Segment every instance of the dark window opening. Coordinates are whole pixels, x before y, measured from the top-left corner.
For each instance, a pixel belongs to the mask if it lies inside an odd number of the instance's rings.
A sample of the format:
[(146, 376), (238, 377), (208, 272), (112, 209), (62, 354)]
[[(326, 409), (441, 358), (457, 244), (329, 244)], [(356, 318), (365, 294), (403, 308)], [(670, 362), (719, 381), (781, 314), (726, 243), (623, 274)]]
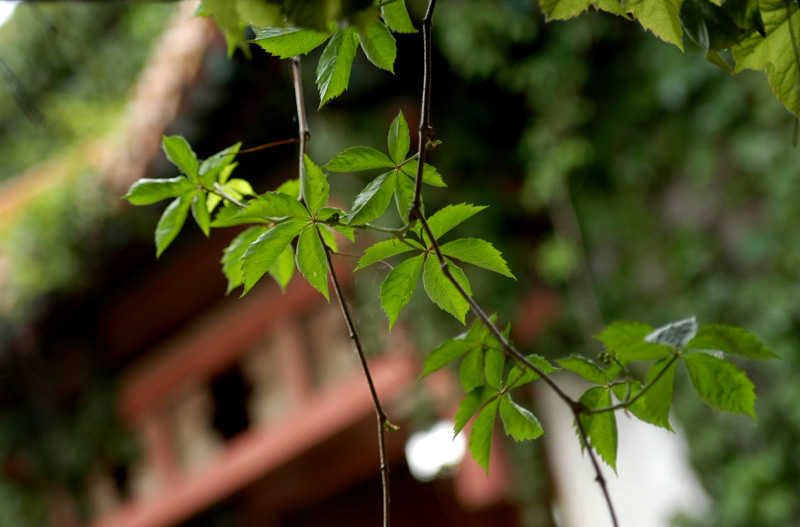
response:
[(248, 402), (252, 389), (243, 374), (239, 365), (235, 365), (217, 376), (211, 380), (211, 391), (215, 405), (212, 424), (226, 440), (235, 436), (249, 427), (250, 421), (248, 414)]

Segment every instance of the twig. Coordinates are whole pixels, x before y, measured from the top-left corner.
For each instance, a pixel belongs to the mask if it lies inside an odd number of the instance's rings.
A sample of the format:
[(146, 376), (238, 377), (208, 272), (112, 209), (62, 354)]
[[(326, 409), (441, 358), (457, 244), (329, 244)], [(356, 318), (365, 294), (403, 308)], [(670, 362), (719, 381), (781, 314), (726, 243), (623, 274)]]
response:
[(273, 147), (297, 142), (302, 140), (299, 138), (293, 138), (277, 141), (238, 151), (236, 155), (245, 153), (249, 153), (254, 152)]
[[(307, 123), (302, 84), (301, 58), (299, 55), (292, 58), (292, 75), (294, 87), (297, 110), (299, 135), (300, 139), (299, 166), (300, 173), (302, 173), (303, 167), (304, 156), (306, 152), (306, 143), (310, 138), (310, 133)], [(301, 184), (300, 191), (299, 200), (303, 201), (302, 188)]]
[(602, 408), (594, 409), (585, 409), (584, 412), (589, 415), (594, 414), (598, 414), (608, 412), (612, 412), (619, 409), (625, 409), (629, 407), (646, 393), (664, 374), (677, 360), (680, 356), (680, 353), (675, 353), (668, 362), (649, 383), (644, 386), (641, 391), (629, 399), (626, 396), (626, 399), (618, 404)]

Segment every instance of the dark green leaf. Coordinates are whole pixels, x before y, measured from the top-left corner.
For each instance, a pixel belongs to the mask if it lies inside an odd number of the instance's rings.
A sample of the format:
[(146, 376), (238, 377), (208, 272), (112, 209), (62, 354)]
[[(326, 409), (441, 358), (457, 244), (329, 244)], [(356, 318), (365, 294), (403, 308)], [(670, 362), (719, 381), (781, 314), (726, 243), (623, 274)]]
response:
[(223, 250), (223, 256), (221, 260), (223, 272), (227, 279), (228, 283), (226, 295), (242, 284), (243, 280), (241, 265), (241, 258), (251, 243), (252, 243), (262, 234), (268, 229), (263, 226), (254, 226), (243, 231), (233, 239), (229, 246)]
[(354, 172), (379, 168), (392, 168), (395, 166), (391, 159), (384, 154), (372, 148), (363, 146), (349, 147), (330, 160), (325, 167), (329, 172)]
[(737, 327), (721, 325), (708, 325), (700, 328), (696, 336), (687, 344), (687, 348), (694, 349), (717, 350), (751, 359), (780, 358), (775, 354), (767, 349), (758, 338), (742, 329)]
[(390, 202), (395, 185), (395, 172), (388, 172), (383, 174), (374, 180), (357, 196), (352, 205), (350, 214), (347, 217), (347, 225), (362, 225), (371, 221), (381, 216), (386, 210)]
[[(618, 435), (616, 421), (614, 412), (610, 411), (591, 415), (580, 414), (580, 418), (590, 445), (611, 468), (616, 472), (616, 459), (618, 443)], [(611, 398), (610, 389), (603, 387), (595, 387), (586, 391), (580, 399), (581, 403), (592, 409), (597, 409), (611, 406)]]
[(361, 47), (370, 62), (372, 62), (377, 67), (394, 73), (393, 68), (397, 53), (396, 42), (390, 31), (382, 21), (377, 20), (367, 27), (365, 31), (359, 31), (358, 36)]
[(175, 238), (182, 228), (186, 220), (191, 203), (194, 197), (194, 193), (187, 193), (179, 196), (168, 206), (160, 218), (155, 231), (155, 239), (157, 251), (157, 257), (159, 257)]
[(162, 143), (162, 147), (169, 161), (178, 167), (182, 173), (186, 174), (190, 180), (196, 183), (199, 182), (198, 175), (199, 167), (197, 157), (186, 140), (180, 135), (164, 136)]
[(479, 346), (467, 353), (462, 362), (460, 370), (460, 381), (465, 392), (469, 392), (478, 387), (485, 384), (484, 379), (484, 355), (483, 351)]
[(500, 416), (503, 423), (506, 435), (512, 436), (515, 441), (535, 440), (545, 433), (538, 419), (528, 410), (516, 404), (511, 398), (509, 394), (505, 394), (500, 398), (499, 409)]
[(718, 410), (734, 413), (747, 414), (755, 418), (754, 404), (755, 400), (754, 386), (745, 373), (729, 362), (704, 353), (694, 353), (684, 357), (691, 382), (703, 401)]
[(409, 301), (414, 290), (415, 290), (424, 259), (423, 255), (419, 255), (403, 262), (391, 271), (381, 285), (380, 290), (381, 305), (387, 316), (390, 322), (390, 332), (400, 312)]
[(498, 392), (486, 386), (480, 386), (469, 392), (465, 398), (460, 403), (454, 419), (455, 423), (454, 431), (456, 435), (461, 432), (471, 418), (477, 412), (489, 401), (493, 398), (498, 397)]
[(195, 187), (187, 178), (181, 176), (167, 179), (140, 179), (134, 184), (123, 198), (127, 200), (134, 205), (148, 205), (165, 199), (177, 197), (178, 195), (191, 190)]
[(618, 321), (613, 323), (595, 337), (603, 342), (609, 350), (616, 353), (620, 361), (626, 364), (635, 360), (654, 360), (666, 357), (673, 353), (672, 348), (664, 345), (646, 342), (645, 338), (654, 331), (651, 327), (643, 323)]
[(318, 234), (316, 225), (310, 224), (300, 232), (298, 240), (296, 258), (297, 268), (304, 276), (310, 284), (324, 295), (326, 299), (330, 300), (328, 289), (328, 273), (327, 260), (324, 248)]
[(487, 208), (486, 206), (476, 206), (464, 203), (456, 205), (448, 205), (435, 213), (427, 220), (434, 237), (438, 239), (450, 230), (479, 212)]
[(286, 194), (279, 192), (268, 192), (255, 199), (249, 201), (246, 208), (238, 214), (237, 219), (265, 222), (270, 222), (277, 218), (291, 217), (300, 218), (309, 218), (309, 214), (305, 207), (296, 199)]
[(305, 153), (300, 176), (300, 182), (305, 204), (313, 216), (324, 206), (326, 205), (329, 197), (329, 185), (323, 172)]
[(496, 272), (505, 276), (516, 279), (510, 271), (500, 252), (490, 243), (482, 239), (470, 238), (463, 238), (446, 243), (440, 247), (443, 254), (449, 257)]
[(248, 248), (242, 258), (242, 265), (244, 289), (242, 296), (247, 293), (272, 266), (291, 241), (308, 225), (308, 221), (298, 220), (289, 220), (275, 226), (264, 233), (254, 242)]
[(269, 273), (278, 284), (284, 292), (294, 273), (295, 267), (295, 253), (291, 244), (288, 244), (283, 252), (279, 256), (275, 262), (268, 270)]
[(416, 33), (417, 31), (412, 22), (405, 4), (405, 0), (397, 0), (381, 7), (381, 15), (387, 26), (392, 30), (399, 33)]
[(197, 192), (192, 200), (191, 207), (192, 214), (197, 224), (206, 237), (208, 237), (210, 233), (210, 214), (207, 205), (206, 196), (205, 192)]
[(606, 376), (604, 371), (596, 364), (587, 358), (579, 356), (572, 356), (565, 359), (561, 359), (556, 361), (560, 366), (579, 375), (587, 381), (598, 384), (606, 384)]
[[(426, 292), (431, 300), (442, 309), (453, 315), (456, 319), (465, 325), (465, 316), (469, 308), (468, 302), (463, 298), (458, 290), (443, 273), (439, 264), (434, 258), (428, 258), (425, 263), (423, 275), (423, 282)], [(471, 289), (468, 281), (462, 270), (456, 266), (453, 262), (448, 260), (448, 265), (451, 273), (470, 297)]]
[(729, 48), (740, 40), (744, 32), (735, 22), (731, 16), (721, 7), (706, 0), (683, 0), (680, 6), (680, 17), (684, 30), (689, 37), (705, 50), (721, 50)]
[(317, 69), (317, 84), (320, 95), (320, 107), (333, 98), (341, 94), (348, 86), (352, 63), (357, 50), (357, 38), (354, 28), (350, 27), (345, 29), (340, 28), (333, 34), (320, 57)]
[(423, 372), (420, 377), (424, 377), (431, 373), (440, 369), (454, 360), (480, 347), (480, 343), (469, 339), (464, 337), (452, 339), (446, 341), (436, 348), (425, 358)]
[(484, 406), (473, 423), (472, 430), (469, 442), (469, 448), (472, 455), (476, 462), (485, 469), (488, 477), (491, 450), (491, 446), (494, 424), (499, 402), (492, 401)]
[(252, 41), (271, 54), (277, 56), (282, 59), (291, 58), (298, 55), (306, 54), (319, 46), (326, 41), (330, 34), (312, 29), (305, 29), (288, 26), (286, 27), (268, 27), (260, 31)]
[(388, 147), (389, 155), (397, 166), (404, 161), (410, 148), (410, 135), (408, 125), (401, 110), (391, 124), (388, 136)]

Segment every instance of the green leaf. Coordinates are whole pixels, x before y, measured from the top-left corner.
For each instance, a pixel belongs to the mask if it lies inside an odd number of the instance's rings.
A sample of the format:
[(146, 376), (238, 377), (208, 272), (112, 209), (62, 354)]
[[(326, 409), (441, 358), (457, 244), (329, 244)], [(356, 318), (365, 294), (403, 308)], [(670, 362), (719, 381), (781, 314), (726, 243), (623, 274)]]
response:
[(384, 154), (372, 148), (363, 146), (354, 146), (346, 149), (332, 158), (325, 167), (330, 172), (354, 172), (374, 169), (379, 168), (393, 168), (395, 165), (391, 159)]
[(309, 214), (305, 207), (296, 199), (288, 195), (275, 191), (263, 194), (257, 198), (249, 201), (246, 208), (241, 211), (235, 218), (245, 220), (254, 220), (264, 222), (271, 222), (272, 219), (288, 217), (305, 218), (309, 218)]
[(449, 339), (436, 348), (425, 358), (423, 372), (419, 378), (423, 378), (431, 373), (440, 369), (454, 360), (480, 347), (480, 343), (462, 336), (461, 338)]
[[(610, 411), (591, 415), (581, 414), (580, 419), (588, 438), (589, 444), (610, 467), (616, 472), (616, 459), (618, 443), (618, 436), (615, 413)], [(580, 399), (581, 403), (592, 409), (606, 408), (612, 404), (610, 390), (604, 387), (595, 387), (586, 391)]]
[(674, 44), (683, 51), (682, 34), (682, 29), (679, 12), (682, 0), (628, 0), (624, 8), (627, 12), (632, 13), (642, 26), (664, 41)]
[[(221, 260), (223, 274), (227, 277), (228, 284), (226, 295), (242, 284), (243, 281), (241, 263), (241, 258), (251, 243), (252, 243), (262, 234), (268, 230), (263, 226), (254, 226), (243, 231), (232, 240), (228, 247), (223, 250), (223, 256)], [(295, 265), (292, 260), (292, 267)]]
[(364, 253), (359, 260), (358, 265), (354, 270), (358, 270), (395, 255), (414, 250), (412, 246), (396, 238), (393, 238), (376, 243), (365, 250)]
[(329, 185), (323, 172), (305, 153), (300, 176), (300, 183), (305, 203), (307, 207), (313, 216), (324, 206), (326, 205), (329, 197)]
[(454, 419), (455, 423), (454, 429), (455, 435), (461, 432), (471, 418), (488, 402), (494, 398), (498, 397), (498, 393), (487, 386), (480, 386), (469, 392), (465, 398), (460, 403)]
[(584, 379), (595, 384), (606, 384), (606, 379), (605, 372), (596, 364), (587, 358), (573, 355), (566, 359), (562, 359), (555, 361), (563, 368), (579, 375)]
[[(515, 366), (509, 371), (507, 384), (511, 388), (515, 388), (534, 381), (541, 377), (538, 374), (524, 366), (522, 368)], [(541, 370), (545, 374), (549, 374), (561, 369), (553, 365), (543, 357), (533, 354), (526, 356), (526, 358)]]
[(732, 47), (733, 57), (736, 62), (735, 73), (747, 69), (765, 71), (770, 85), (777, 98), (795, 115), (800, 116), (800, 93), (798, 89), (798, 81), (800, 73), (798, 62), (800, 59), (795, 54), (791, 38), (790, 23), (796, 33), (800, 27), (800, 11), (796, 2), (791, 2), (787, 5), (783, 0), (760, 0), (759, 5), (764, 27), (764, 36), (755, 30), (748, 37)]
[[(423, 167), (423, 182), (432, 186), (441, 188), (447, 186), (438, 170), (431, 165), (425, 163)], [(412, 161), (408, 160), (401, 166), (403, 172), (414, 180), (416, 179), (417, 168), (417, 164)]]
[(358, 31), (358, 38), (362, 49), (370, 62), (371, 62), (377, 67), (388, 71), (394, 73), (393, 68), (397, 53), (396, 42), (390, 31), (383, 22), (377, 20), (362, 31)]
[(244, 209), (232, 203), (228, 203), (219, 210), (210, 225), (212, 227), (227, 227), (246, 224), (253, 223), (253, 220), (246, 218), (239, 218), (238, 214), (244, 210)]
[(197, 224), (206, 237), (208, 237), (210, 233), (210, 214), (208, 210), (206, 196), (206, 192), (197, 192), (191, 202), (191, 208), (192, 214)]
[(299, 178), (295, 178), (288, 180), (284, 181), (275, 191), (276, 192), (286, 194), (298, 201), (300, 193), (300, 182)]
[(751, 359), (779, 358), (779, 356), (767, 349), (758, 338), (742, 329), (737, 327), (722, 325), (708, 325), (700, 328), (694, 338), (687, 344), (687, 348), (692, 349), (717, 350)]
[(155, 239), (158, 258), (171, 243), (179, 233), (183, 226), (187, 217), (194, 195), (193, 193), (186, 193), (177, 197), (166, 209), (160, 218), (155, 231)]
[(357, 38), (354, 28), (350, 27), (345, 29), (338, 28), (326, 46), (319, 60), (316, 81), (320, 95), (320, 108), (328, 101), (342, 93), (348, 86), (352, 63), (357, 50)]
[(410, 148), (410, 135), (408, 125), (401, 110), (391, 124), (388, 136), (388, 147), (389, 155), (396, 165), (400, 164), (405, 160)]
[(469, 449), (476, 462), (485, 469), (488, 477), (491, 449), (491, 445), (495, 418), (498, 410), (499, 402), (492, 401), (484, 406), (473, 423), (472, 430), (469, 442)]
[(381, 15), (387, 26), (393, 31), (399, 33), (416, 33), (417, 31), (411, 20), (404, 0), (397, 0), (381, 7)]
[(178, 195), (191, 190), (196, 187), (187, 178), (178, 176), (173, 178), (165, 179), (150, 179), (144, 178), (140, 179), (132, 185), (128, 192), (123, 198), (128, 200), (132, 205), (148, 205), (165, 199), (177, 197)]
[[(465, 316), (469, 308), (469, 304), (461, 295), (458, 290), (443, 273), (438, 262), (433, 258), (427, 258), (424, 266), (423, 279), (423, 284), (430, 299), (442, 309), (453, 315), (456, 319), (465, 325)], [(462, 270), (451, 261), (447, 260), (448, 265), (451, 272), (456, 280), (471, 297), (472, 292), (468, 281)]]
[(386, 210), (390, 202), (395, 185), (395, 172), (388, 172), (379, 176), (374, 180), (357, 196), (352, 205), (350, 214), (347, 217), (347, 225), (362, 225), (371, 221), (381, 216)]
[(338, 242), (334, 233), (335, 232), (332, 227), (324, 226), (319, 229), (319, 232), (322, 237), (324, 244), (328, 246), (334, 253), (338, 253)]
[(460, 381), (465, 392), (469, 392), (478, 387), (485, 384), (484, 379), (484, 355), (483, 351), (480, 347), (476, 347), (465, 355), (460, 368)]
[(279, 256), (275, 262), (268, 270), (269, 273), (278, 284), (283, 292), (284, 292), (294, 273), (295, 267), (295, 253), (291, 244), (288, 244), (283, 252)]
[(192, 182), (199, 183), (198, 174), (199, 167), (196, 155), (188, 143), (183, 136), (177, 135), (172, 136), (164, 136), (162, 143), (162, 147), (169, 161), (178, 167), (182, 173), (186, 174)]
[(745, 373), (729, 362), (704, 353), (695, 353), (684, 356), (685, 363), (689, 373), (690, 380), (702, 400), (717, 410), (740, 414), (747, 414), (755, 418), (754, 404), (755, 400), (754, 386)]
[(435, 213), (427, 220), (430, 228), (436, 239), (438, 239), (450, 230), (479, 212), (487, 208), (486, 206), (476, 206), (464, 203), (456, 205), (448, 205)]
[(545, 433), (538, 419), (528, 410), (518, 405), (511, 399), (510, 395), (506, 393), (501, 397), (499, 405), (499, 411), (501, 419), (503, 423), (506, 435), (512, 436), (515, 441), (535, 440)]
[(657, 360), (668, 356), (674, 352), (669, 346), (648, 342), (644, 339), (653, 332), (653, 328), (643, 323), (618, 321), (611, 324), (595, 337), (604, 343), (608, 349), (616, 353), (620, 361), (626, 364), (635, 360)]
[(298, 220), (290, 220), (276, 225), (263, 234), (247, 248), (242, 258), (242, 265), (244, 289), (242, 296), (247, 293), (272, 266), (291, 241), (308, 225), (308, 221)]
[(455, 259), (490, 270), (511, 278), (515, 278), (509, 269), (507, 264), (498, 250), (490, 243), (482, 239), (470, 238), (463, 238), (446, 243), (440, 247), (443, 254), (451, 258)]
[(396, 176), (395, 197), (398, 213), (404, 223), (408, 223), (409, 210), (412, 204), (415, 190), (414, 182), (403, 173), (398, 173)]
[(545, 15), (547, 20), (565, 20), (579, 15), (592, 7), (628, 18), (619, 1), (615, 0), (540, 0), (540, 5)]
[(484, 355), (484, 368), (486, 383), (490, 386), (499, 390), (502, 389), (502, 382), (505, 364), (505, 357), (501, 351), (493, 348), (485, 348)]
[(330, 34), (312, 29), (304, 29), (296, 27), (289, 26), (285, 27), (268, 27), (261, 30), (252, 41), (271, 54), (283, 59), (305, 54), (318, 47), (327, 40)]
[(298, 269), (312, 286), (323, 294), (330, 301), (328, 289), (328, 271), (326, 254), (318, 233), (316, 225), (310, 224), (300, 232), (297, 246), (296, 261)]
[(400, 312), (409, 301), (414, 290), (415, 290), (424, 259), (423, 255), (418, 256), (406, 260), (392, 270), (381, 284), (380, 291), (381, 305), (389, 320), (391, 330)]
[(706, 0), (684, 0), (680, 6), (680, 16), (683, 27), (689, 37), (706, 51), (728, 49), (740, 40), (744, 32), (723, 8)]
[[(651, 366), (646, 378), (646, 384), (651, 386), (643, 397), (646, 409), (645, 417), (640, 416), (634, 412), (640, 419), (668, 430), (674, 431), (669, 423), (669, 411), (671, 406), (675, 372), (677, 362), (670, 359), (662, 359)], [(657, 381), (653, 380), (661, 373)]]
[[(208, 187), (212, 187), (214, 183), (218, 181), (224, 168), (230, 165), (234, 160), (241, 146), (240, 142), (226, 148), (204, 160), (199, 167), (199, 177), (203, 184)], [(224, 181), (219, 182), (224, 183)]]

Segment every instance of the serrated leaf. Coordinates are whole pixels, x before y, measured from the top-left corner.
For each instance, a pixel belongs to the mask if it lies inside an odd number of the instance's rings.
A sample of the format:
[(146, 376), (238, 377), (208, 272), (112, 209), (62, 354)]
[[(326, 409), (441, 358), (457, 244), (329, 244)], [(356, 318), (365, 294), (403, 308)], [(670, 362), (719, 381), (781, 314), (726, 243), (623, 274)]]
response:
[(243, 280), (241, 265), (241, 259), (249, 245), (255, 241), (260, 235), (266, 232), (267, 228), (263, 226), (254, 226), (243, 231), (232, 240), (228, 247), (223, 250), (223, 256), (221, 260), (223, 274), (226, 276), (228, 283), (226, 295), (242, 284)]
[(297, 247), (296, 258), (297, 268), (303, 275), (310, 284), (324, 295), (326, 299), (330, 300), (328, 289), (328, 271), (326, 254), (318, 233), (316, 225), (310, 224), (301, 231), (299, 235)]
[(498, 250), (490, 243), (482, 239), (470, 238), (463, 238), (446, 243), (440, 247), (443, 254), (451, 258), (455, 259), (490, 270), (511, 278), (516, 279), (510, 271), (507, 264)]
[(174, 198), (183, 193), (191, 190), (196, 187), (187, 178), (178, 176), (173, 178), (165, 179), (152, 179), (142, 178), (135, 182), (123, 198), (128, 200), (132, 205), (147, 205), (170, 198)]
[(242, 265), (244, 290), (241, 296), (244, 296), (272, 266), (291, 241), (309, 224), (305, 220), (289, 220), (283, 223), (278, 224), (261, 235), (247, 249), (242, 257)]
[(330, 33), (322, 32), (312, 29), (306, 29), (290, 26), (284, 27), (268, 27), (261, 30), (251, 42), (255, 43), (271, 54), (283, 59), (290, 58), (308, 53), (322, 44), (328, 39)]
[(206, 237), (208, 237), (210, 233), (210, 214), (208, 210), (205, 192), (197, 192), (191, 202), (191, 208), (192, 214), (197, 224)]
[(745, 373), (728, 361), (703, 353), (694, 353), (684, 356), (684, 358), (691, 382), (703, 401), (718, 410), (733, 413), (749, 415), (756, 419), (754, 407), (755, 399), (754, 386)]
[(460, 403), (454, 419), (455, 423), (454, 430), (455, 435), (459, 434), (463, 429), (471, 418), (489, 401), (494, 397), (498, 397), (498, 393), (487, 386), (480, 386), (469, 392), (465, 398)]
[(329, 197), (329, 185), (323, 172), (308, 156), (304, 154), (303, 162), (300, 177), (300, 183), (305, 203), (312, 216), (316, 214), (322, 207), (326, 205)]
[(488, 477), (491, 449), (491, 445), (495, 418), (498, 411), (499, 401), (492, 401), (484, 406), (473, 423), (469, 443), (469, 449), (473, 457), (478, 464), (485, 469)]
[[(509, 372), (507, 379), (507, 383), (510, 388), (515, 388), (534, 381), (541, 377), (538, 374), (526, 367), (513, 366)], [(533, 354), (526, 356), (526, 358), (541, 370), (545, 374), (550, 374), (561, 369), (553, 365), (543, 357)]]
[(410, 148), (410, 134), (407, 122), (401, 110), (390, 126), (388, 137), (388, 147), (389, 155), (396, 165), (400, 165), (405, 160)]
[(416, 33), (417, 31), (411, 20), (404, 0), (396, 0), (381, 7), (381, 15), (387, 26), (393, 31), (400, 33)]
[(156, 257), (158, 258), (176, 237), (184, 225), (194, 194), (192, 193), (186, 193), (177, 197), (166, 209), (160, 218), (155, 231), (155, 239), (157, 252)]
[(736, 62), (735, 72), (737, 73), (746, 68), (765, 72), (774, 94), (793, 114), (800, 116), (800, 91), (798, 91), (798, 81), (800, 74), (798, 62), (800, 59), (795, 54), (791, 38), (790, 23), (796, 32), (800, 25), (800, 10), (795, 2), (791, 2), (787, 5), (783, 0), (760, 0), (759, 5), (763, 26), (764, 36), (755, 30), (737, 45), (732, 47), (733, 57)]
[(334, 233), (335, 232), (332, 227), (324, 226), (319, 229), (319, 232), (322, 237), (324, 244), (328, 246), (334, 253), (338, 253), (338, 242)]
[[(436, 168), (426, 162), (423, 166), (423, 183), (436, 187), (442, 188), (447, 186), (443, 179), (443, 178)], [(417, 165), (412, 161), (408, 161), (402, 165), (401, 165), (403, 173), (415, 180), (417, 171)]]
[(388, 172), (379, 176), (364, 188), (354, 201), (351, 207), (351, 211), (347, 218), (347, 225), (361, 225), (369, 222), (381, 216), (386, 210), (391, 200), (395, 184), (395, 172)]
[[(589, 444), (610, 467), (616, 472), (616, 459), (618, 443), (618, 436), (615, 413), (610, 411), (591, 415), (580, 414), (580, 418), (587, 436)], [(603, 387), (596, 387), (588, 390), (581, 396), (580, 402), (590, 408), (595, 409), (611, 406), (611, 398), (610, 389)]]
[(358, 31), (358, 38), (362, 49), (370, 62), (377, 67), (388, 71), (394, 73), (393, 68), (397, 53), (396, 42), (390, 31), (382, 21), (377, 20), (362, 31)]
[(240, 142), (226, 148), (204, 160), (199, 167), (199, 175), (200, 179), (205, 186), (210, 187), (219, 180), (221, 173), (225, 167), (230, 165), (233, 161), (241, 146)]
[(480, 347), (480, 343), (467, 338), (454, 338), (446, 341), (436, 348), (425, 358), (423, 371), (420, 378), (422, 378), (433, 372), (442, 368), (454, 360)]
[(241, 196), (255, 196), (256, 194), (251, 185), (248, 181), (241, 179), (235, 178), (228, 181), (223, 185), (223, 189), (229, 192), (233, 191)]
[[(647, 412), (644, 417), (637, 415), (640, 419), (668, 430), (674, 431), (669, 423), (669, 411), (671, 406), (675, 372), (677, 362), (670, 358), (661, 360), (653, 364), (647, 374), (646, 384), (651, 386), (644, 396), (644, 401)], [(659, 375), (661, 376), (655, 381)]]
[[(428, 257), (425, 263), (423, 275), (423, 284), (430, 299), (442, 309), (453, 315), (456, 319), (465, 325), (465, 316), (469, 308), (469, 304), (461, 295), (458, 290), (443, 273), (438, 262), (433, 258)], [(447, 260), (451, 272), (458, 283), (462, 286), (470, 297), (472, 293), (469, 283), (462, 270), (451, 261)]]
[(422, 268), (424, 257), (421, 255), (408, 259), (397, 266), (389, 273), (381, 285), (380, 290), (381, 305), (389, 320), (391, 330), (400, 312), (410, 300), (412, 294), (416, 287), (420, 272)]
[(249, 201), (246, 208), (240, 211), (236, 218), (242, 220), (252, 220), (264, 222), (271, 222), (272, 219), (288, 217), (301, 218), (309, 218), (309, 211), (296, 199), (288, 195), (276, 191), (263, 194), (257, 198)]
[(244, 210), (244, 209), (232, 203), (228, 203), (219, 210), (210, 225), (212, 227), (228, 227), (253, 223), (253, 220), (246, 218), (239, 218), (238, 214)]
[(751, 359), (779, 358), (779, 356), (767, 349), (758, 338), (742, 329), (737, 327), (722, 325), (708, 325), (700, 328), (694, 338), (687, 344), (687, 348), (694, 349), (717, 350)]
[(415, 190), (414, 182), (403, 173), (396, 174), (395, 201), (400, 218), (406, 223), (408, 222), (409, 210), (412, 204)]
[(657, 360), (668, 356), (673, 353), (672, 348), (661, 344), (646, 342), (645, 338), (653, 332), (653, 328), (646, 324), (635, 322), (616, 321), (594, 337), (604, 343), (609, 350), (615, 352), (620, 361), (626, 364), (635, 360)]
[(501, 389), (505, 363), (505, 357), (501, 351), (491, 348), (485, 348), (484, 355), (484, 370), (486, 382), (489, 386), (497, 389)]
[(622, 7), (619, 1), (615, 0), (540, 0), (540, 5), (547, 20), (565, 20), (577, 16), (586, 11), (591, 7), (629, 18)]
[(162, 147), (169, 161), (175, 165), (195, 183), (199, 181), (198, 174), (199, 167), (196, 155), (184, 137), (179, 135), (164, 136), (162, 143)]
[(333, 33), (320, 58), (317, 69), (317, 78), (316, 82), (320, 96), (320, 108), (329, 100), (341, 94), (348, 86), (352, 65), (357, 49), (357, 38), (354, 28), (350, 27), (345, 29), (339, 28)]
[(366, 249), (361, 257), (355, 270), (358, 270), (395, 255), (414, 250), (414, 248), (396, 238), (382, 241), (377, 243)]
[(579, 356), (571, 356), (565, 359), (560, 359), (556, 361), (561, 367), (579, 375), (584, 379), (595, 384), (606, 384), (606, 376), (604, 371), (596, 364), (587, 358)]
[(460, 368), (460, 382), (465, 392), (469, 392), (476, 388), (485, 384), (484, 379), (484, 355), (483, 351), (479, 346), (470, 351), (465, 355)]
[(295, 254), (294, 249), (290, 243), (279, 256), (278, 258), (268, 270), (269, 273), (281, 288), (282, 292), (285, 292), (287, 286), (293, 276), (295, 268)]
[(653, 34), (665, 41), (673, 44), (683, 51), (682, 34), (683, 34), (679, 11), (682, 0), (628, 0), (624, 9), (633, 15), (646, 30), (650, 30)]
[(510, 395), (506, 393), (501, 397), (499, 405), (499, 413), (504, 426), (505, 434), (511, 436), (516, 441), (534, 440), (545, 433), (539, 421), (532, 412), (518, 405), (511, 399)]
[(430, 228), (436, 240), (458, 225), (479, 212), (487, 208), (486, 206), (476, 206), (464, 203), (455, 205), (448, 205), (435, 213), (427, 220)]
[(354, 146), (346, 149), (332, 158), (325, 167), (330, 172), (355, 172), (380, 168), (392, 168), (395, 166), (392, 160), (384, 154), (379, 151), (369, 147), (361, 146)]

